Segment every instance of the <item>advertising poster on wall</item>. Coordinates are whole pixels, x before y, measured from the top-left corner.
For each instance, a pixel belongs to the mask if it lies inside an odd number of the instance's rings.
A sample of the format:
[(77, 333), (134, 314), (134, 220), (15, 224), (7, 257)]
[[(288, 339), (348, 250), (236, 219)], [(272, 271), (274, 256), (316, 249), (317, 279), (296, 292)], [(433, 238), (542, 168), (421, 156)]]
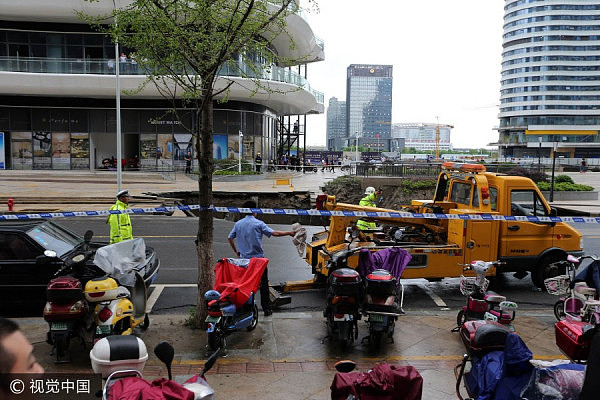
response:
[(157, 145), (156, 134), (140, 134), (140, 166), (156, 166), (156, 155)]
[(157, 134), (157, 140), (156, 159), (164, 159), (169, 164), (172, 159), (173, 143), (173, 138), (172, 134)]
[(226, 159), (228, 156), (227, 147), (228, 149), (228, 139), (227, 135), (213, 135), (213, 158), (219, 160)]
[(52, 133), (52, 169), (70, 169), (70, 133)]
[(238, 158), (239, 150), (239, 140), (237, 136), (226, 136), (228, 139), (227, 155), (228, 159), (236, 159)]
[(88, 133), (71, 133), (71, 165), (72, 169), (90, 169), (89, 152), (89, 137)]
[(31, 132), (13, 132), (11, 135), (11, 146), (12, 168), (15, 169), (32, 169), (32, 147)]
[(4, 169), (6, 168), (5, 163), (5, 139), (4, 132), (0, 132), (0, 169)]
[(41, 132), (37, 131), (32, 133), (33, 143), (33, 157), (34, 155), (33, 165), (34, 169), (51, 169), (51, 147), (52, 143), (51, 138), (52, 134), (49, 132)]

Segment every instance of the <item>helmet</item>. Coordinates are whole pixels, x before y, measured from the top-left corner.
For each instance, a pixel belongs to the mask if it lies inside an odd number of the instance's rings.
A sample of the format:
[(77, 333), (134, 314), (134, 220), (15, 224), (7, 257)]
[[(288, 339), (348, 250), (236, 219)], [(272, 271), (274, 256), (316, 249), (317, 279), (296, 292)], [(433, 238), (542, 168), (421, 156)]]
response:
[(374, 187), (367, 187), (365, 190), (365, 195), (369, 195), (375, 193), (375, 191), (376, 191)]

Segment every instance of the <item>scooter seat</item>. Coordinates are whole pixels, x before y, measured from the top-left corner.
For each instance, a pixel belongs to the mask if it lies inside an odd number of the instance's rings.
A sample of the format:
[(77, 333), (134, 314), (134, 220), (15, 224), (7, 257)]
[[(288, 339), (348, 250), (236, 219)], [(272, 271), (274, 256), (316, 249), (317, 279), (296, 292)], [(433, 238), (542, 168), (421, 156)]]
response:
[(488, 292), (484, 297), (485, 300), (492, 303), (499, 303), (505, 301), (506, 301), (506, 297), (493, 292)]
[(595, 289), (590, 287), (584, 282), (576, 282), (574, 286), (574, 289), (577, 294), (580, 294), (586, 296), (593, 296), (597, 293)]

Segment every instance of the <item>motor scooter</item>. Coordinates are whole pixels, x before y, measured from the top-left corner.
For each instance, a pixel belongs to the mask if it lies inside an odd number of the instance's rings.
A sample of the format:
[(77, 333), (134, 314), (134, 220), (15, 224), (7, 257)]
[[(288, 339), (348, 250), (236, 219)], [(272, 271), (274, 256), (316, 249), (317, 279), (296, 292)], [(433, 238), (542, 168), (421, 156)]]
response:
[[(166, 394), (170, 400), (180, 400), (192, 398), (196, 400), (213, 400), (215, 393), (204, 376), (214, 365), (220, 354), (221, 349), (217, 349), (206, 361), (201, 373), (192, 377), (182, 384), (173, 380), (171, 368), (174, 357), (174, 348), (167, 341), (162, 341), (155, 346), (154, 353), (159, 360), (165, 364), (168, 372), (168, 380), (160, 378), (151, 383), (144, 379), (142, 372), (148, 356), (145, 344), (141, 339), (131, 336), (109, 336), (97, 342), (90, 353), (92, 367), (95, 373), (100, 373), (106, 381), (102, 391), (102, 399), (107, 400), (111, 398), (165, 398)], [(133, 354), (136, 358), (131, 358)]]
[(376, 269), (365, 277), (364, 281), (364, 296), (361, 309), (369, 329), (369, 335), (362, 340), (368, 339), (369, 345), (373, 348), (377, 348), (381, 342), (384, 335), (393, 343), (393, 337), (395, 326), (395, 322), (399, 316), (404, 314), (403, 308), (404, 291), (404, 287), (401, 282), (397, 282), (396, 278), (388, 271), (383, 269)]
[[(86, 263), (93, 253), (87, 249), (93, 233), (88, 230), (84, 236), (85, 246), (82, 248), (83, 252), (78, 253), (66, 260), (63, 267), (56, 272), (53, 279), (47, 284), (46, 291), (47, 300), (43, 312), (44, 319), (49, 325), (46, 341), (53, 346), (52, 353), (56, 356), (55, 363), (66, 363), (71, 362), (70, 343), (72, 339), (76, 338), (80, 339), (83, 348), (85, 349), (87, 338), (87, 332), (92, 322), (88, 304), (84, 297), (82, 282), (85, 273)], [(57, 253), (51, 250), (46, 250), (43, 256), (49, 258), (57, 258)]]
[(565, 268), (566, 274), (546, 279), (544, 282), (546, 289), (549, 294), (560, 296), (558, 301), (554, 305), (554, 315), (558, 321), (568, 318), (577, 321), (588, 322), (594, 325), (600, 323), (600, 301), (596, 299), (597, 295), (596, 289), (588, 286), (586, 282), (580, 281), (576, 282), (575, 275), (577, 268), (583, 260), (590, 259), (596, 262), (596, 257), (588, 255), (578, 258), (568, 255), (566, 260), (559, 261), (554, 264), (560, 268)]
[(95, 326), (93, 333), (93, 343), (104, 337), (111, 335), (131, 335), (134, 328), (139, 327), (143, 330), (147, 329), (150, 323), (148, 314), (146, 312), (147, 292), (142, 276), (136, 272), (134, 286), (130, 288), (120, 285), (117, 280), (109, 276), (105, 276), (89, 280), (85, 285), (84, 294), (86, 299), (93, 307), (93, 317)]
[(328, 330), (328, 337), (338, 337), (340, 347), (344, 350), (350, 346), (358, 336), (358, 325), (357, 321), (361, 319), (360, 306), (363, 296), (362, 279), (357, 271), (348, 267), (348, 258), (356, 252), (362, 249), (358, 248), (351, 249), (351, 244), (357, 234), (352, 233), (352, 239), (349, 244), (348, 248), (329, 255), (330, 257), (328, 264), (329, 275), (326, 286), (326, 304), (323, 314), (326, 319)]
[(215, 269), (215, 284), (213, 289), (206, 292), (204, 296), (207, 303), (208, 315), (206, 319), (208, 347), (213, 350), (220, 348), (225, 349), (227, 336), (233, 333), (245, 329), (250, 332), (255, 329), (258, 323), (258, 308), (255, 302), (255, 294), (258, 289), (261, 278), (269, 260), (265, 258), (237, 259), (224, 258), (217, 262)]
[(511, 331), (515, 330), (512, 323), (515, 317), (518, 306), (515, 302), (507, 301), (506, 297), (491, 291), (487, 291), (490, 282), (485, 278), (486, 274), (490, 267), (497, 265), (504, 264), (499, 261), (492, 261), (488, 262), (477, 260), (469, 264), (462, 264), (465, 268), (462, 270), (467, 271), (471, 270), (476, 273), (476, 277), (469, 277), (461, 276), (460, 292), (467, 297), (466, 303), (457, 314), (457, 326), (451, 331), (458, 332), (465, 322), (476, 320), (488, 320), (497, 322), (508, 327)]

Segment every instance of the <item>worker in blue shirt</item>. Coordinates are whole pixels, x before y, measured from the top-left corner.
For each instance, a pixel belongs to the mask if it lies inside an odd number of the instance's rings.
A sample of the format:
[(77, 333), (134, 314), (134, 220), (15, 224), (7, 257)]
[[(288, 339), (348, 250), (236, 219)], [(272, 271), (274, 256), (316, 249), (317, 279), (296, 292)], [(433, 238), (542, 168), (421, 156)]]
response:
[[(271, 228), (262, 221), (256, 218), (257, 213), (252, 213), (237, 221), (228, 236), (228, 240), (232, 249), (237, 256), (243, 258), (264, 257), (264, 252), (262, 246), (262, 235), (269, 237), (290, 236), (295, 236), (295, 231), (278, 231)], [(268, 270), (266, 267), (260, 283), (261, 306), (265, 316), (270, 316), (272, 312), (270, 301), (270, 297), (268, 279)], [(244, 208), (257, 209), (257, 204), (253, 201), (246, 201), (242, 207)]]

